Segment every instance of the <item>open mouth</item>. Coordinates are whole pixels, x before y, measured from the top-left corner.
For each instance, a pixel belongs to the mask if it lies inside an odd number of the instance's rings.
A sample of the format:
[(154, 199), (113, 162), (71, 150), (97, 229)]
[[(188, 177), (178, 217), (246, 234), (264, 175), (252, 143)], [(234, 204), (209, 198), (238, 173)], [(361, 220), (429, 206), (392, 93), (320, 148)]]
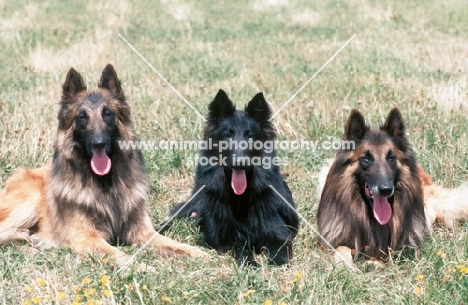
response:
[(107, 154), (106, 149), (104, 148), (101, 148), (92, 150), (91, 167), (93, 171), (96, 175), (101, 176), (107, 175), (110, 171), (112, 163), (111, 160)]
[(392, 214), (392, 209), (390, 204), (388, 200), (391, 197), (381, 196), (373, 193), (366, 182), (364, 180), (364, 185), (365, 193), (370, 203), (371, 203), (374, 217), (380, 225), (385, 225), (390, 221)]
[(247, 187), (247, 179), (246, 174), (247, 170), (239, 169), (232, 169), (231, 183), (231, 187), (236, 195), (242, 195), (245, 191)]

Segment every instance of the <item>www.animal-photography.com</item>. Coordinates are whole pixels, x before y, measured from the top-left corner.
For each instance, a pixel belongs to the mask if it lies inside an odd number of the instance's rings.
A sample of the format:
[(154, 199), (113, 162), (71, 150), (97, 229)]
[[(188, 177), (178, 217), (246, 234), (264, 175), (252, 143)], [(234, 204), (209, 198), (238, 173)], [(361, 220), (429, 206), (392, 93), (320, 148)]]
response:
[(3, 304), (254, 304), (266, 305), (319, 304), (464, 304), (468, 298), (468, 9), (464, 1), (293, 1), (281, 0), (217, 1), (0, 1), (0, 166), (0, 299)]

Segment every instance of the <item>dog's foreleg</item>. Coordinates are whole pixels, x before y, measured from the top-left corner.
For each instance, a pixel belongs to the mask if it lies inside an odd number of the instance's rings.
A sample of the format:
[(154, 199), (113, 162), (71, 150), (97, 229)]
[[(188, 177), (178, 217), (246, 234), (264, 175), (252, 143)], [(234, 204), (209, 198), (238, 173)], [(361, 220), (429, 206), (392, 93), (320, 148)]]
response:
[(194, 257), (201, 257), (206, 259), (210, 256), (194, 246), (178, 242), (170, 238), (157, 233), (152, 226), (149, 216), (142, 220), (143, 221), (131, 229), (127, 238), (129, 243), (141, 246), (147, 245), (157, 251), (160, 255), (165, 256), (186, 255)]

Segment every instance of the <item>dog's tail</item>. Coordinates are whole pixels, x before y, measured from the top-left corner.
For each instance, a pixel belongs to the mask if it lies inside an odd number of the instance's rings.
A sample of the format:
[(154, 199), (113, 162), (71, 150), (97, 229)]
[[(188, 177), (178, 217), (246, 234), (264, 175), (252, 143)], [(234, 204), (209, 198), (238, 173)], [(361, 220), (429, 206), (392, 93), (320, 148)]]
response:
[(422, 186), (424, 190), (425, 210), (427, 223), (429, 227), (435, 222), (439, 222), (452, 229), (457, 220), (468, 219), (468, 183), (465, 183), (456, 188), (444, 188), (435, 184)]
[(192, 204), (187, 204), (183, 202), (172, 207), (165, 221), (161, 224), (160, 225), (157, 231), (161, 234), (162, 234), (166, 231), (173, 225), (175, 217), (176, 218), (186, 218), (190, 217), (195, 218), (198, 216), (197, 213)]
[(468, 183), (463, 184), (456, 188), (447, 188), (434, 184), (429, 174), (425, 172), (423, 168), (418, 164), (418, 171), (424, 193), (425, 210), (426, 220), (428, 228), (431, 228), (436, 221), (443, 224), (452, 230), (457, 220), (468, 219)]

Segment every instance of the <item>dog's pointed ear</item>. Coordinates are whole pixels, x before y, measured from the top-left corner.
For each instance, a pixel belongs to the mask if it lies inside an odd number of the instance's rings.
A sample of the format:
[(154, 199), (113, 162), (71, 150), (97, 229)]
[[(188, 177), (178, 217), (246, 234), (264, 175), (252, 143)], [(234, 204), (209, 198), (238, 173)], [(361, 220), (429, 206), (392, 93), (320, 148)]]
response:
[(267, 121), (270, 119), (271, 115), (271, 110), (264, 97), (262, 92), (258, 92), (253, 98), (247, 105), (245, 109), (245, 110), (249, 116), (253, 118), (257, 121), (260, 122)]
[(121, 101), (125, 100), (124, 94), (122, 89), (120, 80), (118, 79), (117, 74), (114, 68), (111, 64), (108, 64), (104, 69), (102, 72), (101, 78), (97, 87), (109, 90), (115, 98)]
[(385, 124), (381, 128), (381, 130), (385, 130), (391, 137), (398, 138), (405, 138), (406, 136), (406, 129), (404, 121), (402, 116), (398, 108), (393, 108), (389, 113), (386, 120)]
[(63, 85), (62, 98), (62, 100), (72, 99), (75, 95), (83, 91), (87, 90), (81, 75), (73, 68), (71, 68), (67, 74), (65, 82)]
[(260, 92), (255, 95), (249, 103), (245, 106), (245, 112), (257, 122), (258, 122), (261, 127), (263, 131), (263, 134), (266, 140), (274, 140), (276, 137), (276, 133), (271, 121), (269, 120), (271, 117), (271, 110), (262, 93)]
[(363, 138), (365, 134), (367, 129), (368, 129), (365, 124), (365, 120), (361, 113), (357, 110), (353, 109), (348, 119), (345, 132), (345, 139), (348, 140), (359, 140)]
[(70, 109), (72, 109), (77, 100), (75, 97), (79, 93), (87, 90), (82, 77), (74, 68), (70, 68), (69, 72), (67, 74), (65, 82), (62, 88), (62, 97), (60, 103), (60, 107), (58, 115), (59, 126), (57, 127), (61, 130), (67, 130), (72, 126), (74, 118), (70, 114)]
[(235, 111), (235, 106), (231, 100), (229, 98), (226, 93), (226, 92), (221, 89), (220, 88), (214, 99), (210, 104), (208, 108), (209, 109), (209, 113), (208, 118), (211, 119), (218, 119), (226, 117), (234, 113)]

